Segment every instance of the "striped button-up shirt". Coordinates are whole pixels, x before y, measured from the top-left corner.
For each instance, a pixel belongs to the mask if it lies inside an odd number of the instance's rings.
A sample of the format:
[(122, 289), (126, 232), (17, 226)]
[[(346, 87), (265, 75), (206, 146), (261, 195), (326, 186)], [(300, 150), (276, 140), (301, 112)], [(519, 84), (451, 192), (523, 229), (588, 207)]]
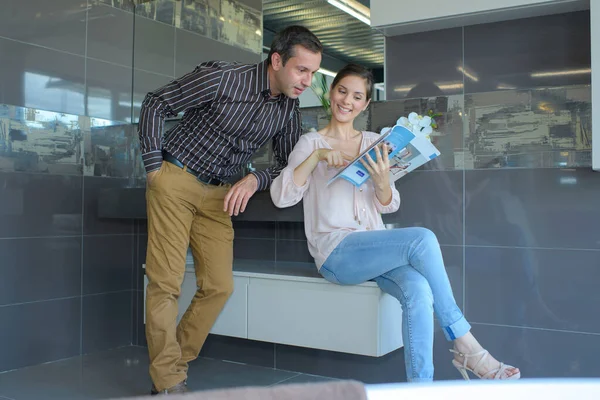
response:
[[(189, 168), (209, 177), (226, 181), (248, 162), (255, 151), (272, 138), (275, 164), (265, 170), (251, 172), (258, 178), (258, 190), (266, 190), (273, 180), (287, 164), (287, 158), (301, 135), (301, 121), (298, 100), (282, 95), (271, 97), (266, 61), (251, 65), (214, 61), (199, 64), (193, 71), (153, 92), (148, 93), (143, 102), (139, 122), (139, 136), (143, 162), (147, 173), (159, 169), (163, 160), (162, 150), (169, 152)], [(163, 136), (164, 118), (177, 116), (183, 110), (184, 114), (181, 121)]]

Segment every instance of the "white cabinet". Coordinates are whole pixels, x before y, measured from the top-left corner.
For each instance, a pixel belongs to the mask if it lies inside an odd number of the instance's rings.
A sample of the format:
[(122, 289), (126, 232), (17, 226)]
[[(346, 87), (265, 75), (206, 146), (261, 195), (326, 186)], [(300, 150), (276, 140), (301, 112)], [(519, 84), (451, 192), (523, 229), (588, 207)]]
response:
[[(391, 296), (382, 292), (374, 282), (367, 282), (361, 285), (345, 286), (331, 284), (322, 278), (259, 272), (234, 271), (234, 290), (210, 333), (240, 338), (377, 357), (402, 347), (401, 324), (402, 312), (399, 302)], [(186, 272), (179, 301), (178, 322), (190, 303), (196, 291), (196, 282), (193, 267), (189, 266)]]
[[(248, 290), (248, 339), (372, 356), (381, 356), (402, 346), (401, 327), (401, 307), (395, 299), (389, 303), (385, 298), (390, 296), (382, 292), (374, 283), (355, 286), (344, 286), (334, 285), (322, 279), (318, 281), (285, 280), (276, 276), (272, 278), (252, 278)], [(387, 328), (396, 328), (394, 334), (386, 334), (382, 332)]]

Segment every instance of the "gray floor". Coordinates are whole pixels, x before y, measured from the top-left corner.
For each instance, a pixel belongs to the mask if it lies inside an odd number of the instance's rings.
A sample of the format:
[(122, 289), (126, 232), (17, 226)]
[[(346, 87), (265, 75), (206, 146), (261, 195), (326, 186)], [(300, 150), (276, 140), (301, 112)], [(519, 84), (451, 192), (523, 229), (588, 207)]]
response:
[[(126, 347), (97, 354), (83, 356), (7, 372), (0, 374), (0, 400), (11, 399), (15, 400), (44, 399), (101, 399), (147, 395), (151, 386), (151, 381), (148, 375), (148, 359), (146, 347)], [(199, 358), (190, 365), (188, 387), (194, 391), (228, 387), (249, 386), (268, 386), (280, 384), (323, 381), (333, 379), (323, 377), (204, 358)]]

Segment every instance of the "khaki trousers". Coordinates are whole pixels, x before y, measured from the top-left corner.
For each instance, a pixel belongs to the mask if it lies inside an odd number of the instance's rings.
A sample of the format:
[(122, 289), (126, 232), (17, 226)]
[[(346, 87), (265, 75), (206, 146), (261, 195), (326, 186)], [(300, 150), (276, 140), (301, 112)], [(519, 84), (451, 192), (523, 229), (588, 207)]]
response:
[[(156, 389), (161, 390), (172, 387), (187, 378), (188, 363), (197, 357), (209, 332), (233, 289), (232, 267), (233, 259), (233, 230), (230, 216), (223, 209), (223, 200), (231, 185), (213, 186), (199, 182), (193, 175), (170, 163), (163, 162), (162, 167), (147, 187), (146, 196), (148, 219), (148, 242), (146, 262), (146, 274), (149, 281), (146, 294), (146, 331), (150, 360), (150, 374)], [(198, 289), (190, 305), (177, 326), (176, 321), (178, 313), (178, 300), (184, 276), (187, 248), (192, 248)]]

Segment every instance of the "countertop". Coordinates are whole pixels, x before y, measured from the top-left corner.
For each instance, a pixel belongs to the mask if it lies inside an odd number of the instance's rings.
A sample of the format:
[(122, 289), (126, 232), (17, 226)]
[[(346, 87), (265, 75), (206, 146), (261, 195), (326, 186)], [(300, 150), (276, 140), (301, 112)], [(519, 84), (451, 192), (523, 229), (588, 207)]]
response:
[[(99, 191), (98, 206), (97, 213), (99, 218), (123, 219), (147, 219), (145, 194), (146, 190), (143, 186), (135, 188), (118, 188), (104, 189)], [(303, 211), (301, 202), (295, 206), (283, 209), (276, 208), (273, 204), (268, 191), (263, 191), (255, 194), (250, 200), (246, 208), (245, 212), (233, 218), (233, 220), (246, 221), (276, 221), (299, 222), (303, 221)]]

